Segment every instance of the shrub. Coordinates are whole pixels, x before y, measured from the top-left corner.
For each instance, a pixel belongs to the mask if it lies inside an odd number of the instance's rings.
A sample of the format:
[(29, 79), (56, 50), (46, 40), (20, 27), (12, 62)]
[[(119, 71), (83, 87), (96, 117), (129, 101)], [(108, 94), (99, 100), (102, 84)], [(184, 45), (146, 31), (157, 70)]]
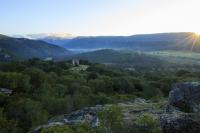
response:
[(108, 107), (107, 107), (98, 113), (98, 115), (100, 119), (100, 128), (106, 133), (120, 133), (122, 128), (123, 115), (120, 107), (116, 106), (117, 105), (113, 105)]
[(144, 133), (161, 133), (161, 128), (159, 127), (159, 123), (157, 119), (152, 115), (152, 114), (146, 113), (142, 115), (137, 118), (136, 123), (139, 127), (140, 127), (142, 128), (138, 130), (146, 129), (145, 131), (148, 131)]
[(41, 133), (75, 133), (70, 127), (66, 126), (54, 126), (56, 127), (52, 127), (46, 128), (41, 130)]

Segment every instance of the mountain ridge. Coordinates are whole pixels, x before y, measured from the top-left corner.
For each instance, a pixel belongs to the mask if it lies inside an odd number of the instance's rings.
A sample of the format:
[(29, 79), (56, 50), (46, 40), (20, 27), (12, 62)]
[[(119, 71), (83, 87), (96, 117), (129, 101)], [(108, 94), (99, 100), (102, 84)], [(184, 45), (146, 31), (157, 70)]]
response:
[(6, 52), (11, 53), (17, 57), (22, 58), (20, 59), (38, 58), (45, 58), (49, 57), (56, 58), (67, 55), (70, 53), (69, 51), (63, 48), (56, 45), (47, 43), (41, 40), (32, 40), (24, 38), (15, 38), (3, 35), (0, 35), (0, 46), (1, 50), (8, 51)]
[[(163, 50), (168, 49), (166, 50), (171, 50), (175, 49), (176, 51), (176, 47), (175, 45), (183, 40), (189, 36), (191, 36), (194, 34), (189, 32), (187, 33), (183, 32), (185, 33), (166, 33), (141, 35), (125, 36), (110, 36), (90, 37), (79, 37), (72, 39), (64, 45), (62, 46), (68, 49), (84, 49), (82, 48), (91, 49), (95, 49), (104, 48), (108, 49), (112, 48), (121, 49), (131, 49), (148, 51), (149, 50)], [(181, 47), (180, 45), (177, 47)]]
[[(67, 49), (76, 49), (74, 50), (87, 49), (82, 51), (88, 51), (100, 49), (128, 49), (146, 51), (168, 50), (177, 50), (181, 51), (186, 50), (190, 50), (195, 39), (194, 37), (198, 37), (194, 34), (196, 33), (188, 32), (177, 32), (173, 33), (165, 33), (145, 34), (140, 34), (128, 36), (76, 36), (78, 37), (64, 39), (60, 38), (58, 39), (54, 38), (54, 39), (50, 38), (46, 38), (40, 39), (46, 42), (58, 45), (63, 47)], [(194, 49), (199, 52), (200, 51), (200, 47)]]

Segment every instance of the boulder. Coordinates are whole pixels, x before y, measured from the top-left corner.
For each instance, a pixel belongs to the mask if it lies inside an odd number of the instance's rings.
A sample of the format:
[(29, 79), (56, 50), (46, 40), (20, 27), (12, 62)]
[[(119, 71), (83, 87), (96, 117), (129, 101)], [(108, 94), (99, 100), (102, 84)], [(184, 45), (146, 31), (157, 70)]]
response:
[(12, 94), (13, 91), (10, 89), (4, 88), (0, 88), (0, 94), (4, 94), (8, 95)]
[(54, 118), (50, 119), (47, 124), (38, 126), (39, 127), (33, 128), (35, 129), (31, 132), (34, 133), (40, 133), (42, 129), (56, 126), (69, 125), (74, 125), (82, 123), (87, 123), (91, 125), (91, 127), (94, 127), (99, 126), (99, 119), (97, 115), (97, 111), (103, 108), (102, 107), (98, 105), (94, 107), (86, 107), (80, 110), (78, 110), (69, 114), (65, 114)]
[(160, 122), (162, 131), (164, 132), (162, 133), (200, 133), (200, 126), (199, 122), (195, 121), (191, 116), (185, 114), (185, 115), (176, 116), (172, 115), (171, 116), (167, 115), (166, 116), (162, 116)]
[(99, 120), (97, 116), (97, 109), (99, 108), (95, 107), (92, 107), (88, 108), (84, 108), (82, 109), (67, 115), (64, 115), (64, 120), (66, 124), (70, 124), (71, 125), (79, 123), (87, 123), (91, 125), (93, 127), (95, 127), (99, 125)]
[(198, 112), (200, 108), (200, 83), (198, 82), (187, 82), (183, 83), (178, 83), (173, 85), (171, 90), (169, 94), (169, 104), (173, 106), (178, 107), (181, 111), (188, 112)]

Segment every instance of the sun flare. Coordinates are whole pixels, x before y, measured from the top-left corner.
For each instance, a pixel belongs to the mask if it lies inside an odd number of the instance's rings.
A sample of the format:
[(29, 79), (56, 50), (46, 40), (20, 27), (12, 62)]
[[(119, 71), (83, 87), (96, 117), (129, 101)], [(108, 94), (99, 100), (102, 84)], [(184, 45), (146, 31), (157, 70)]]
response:
[(196, 36), (200, 36), (200, 31), (196, 31), (195, 34)]

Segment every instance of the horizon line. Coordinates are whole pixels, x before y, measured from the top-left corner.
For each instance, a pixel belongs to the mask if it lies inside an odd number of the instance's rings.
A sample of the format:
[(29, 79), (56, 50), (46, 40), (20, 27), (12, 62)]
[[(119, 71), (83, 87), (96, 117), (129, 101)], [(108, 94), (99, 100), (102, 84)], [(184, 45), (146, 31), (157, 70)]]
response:
[[(143, 35), (160, 34), (166, 34), (181, 33), (190, 33), (197, 34), (197, 33), (190, 31), (173, 31), (171, 32), (160, 32), (144, 33), (137, 33), (133, 34), (121, 35), (123, 34), (119, 35), (110, 34), (104, 35), (80, 35), (73, 34), (66, 32), (50, 32), (36, 33), (20, 34), (8, 34), (0, 33), (2, 35), (3, 35), (16, 38), (21, 38), (22, 36), (22, 38), (29, 35), (41, 35), (39, 34), (47, 35), (52, 34), (53, 37), (53, 34), (64, 34), (73, 35), (68, 37), (74, 38), (79, 37), (106, 37), (110, 36), (117, 37), (119, 36), (124, 37), (132, 36)], [(63, 38), (65, 38), (64, 36)], [(18, 36), (20, 37), (17, 37)]]

